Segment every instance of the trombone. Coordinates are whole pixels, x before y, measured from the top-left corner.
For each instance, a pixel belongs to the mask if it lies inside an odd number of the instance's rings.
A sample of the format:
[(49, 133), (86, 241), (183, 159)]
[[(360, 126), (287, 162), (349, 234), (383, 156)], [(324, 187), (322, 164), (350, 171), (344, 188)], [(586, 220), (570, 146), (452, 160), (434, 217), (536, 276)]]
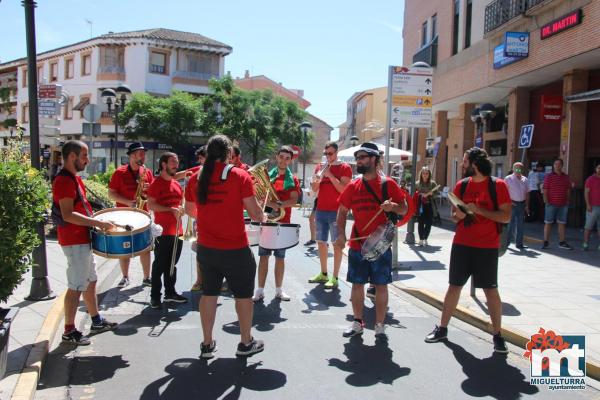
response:
[[(196, 233), (194, 227), (194, 218), (188, 215), (188, 217), (185, 231), (184, 232), (182, 236), (181, 234), (178, 238), (184, 241), (188, 241), (192, 242), (196, 240)], [(187, 191), (189, 183), (190, 178), (186, 176), (184, 180), (185, 184), (184, 191), (184, 200), (185, 198), (185, 194)]]

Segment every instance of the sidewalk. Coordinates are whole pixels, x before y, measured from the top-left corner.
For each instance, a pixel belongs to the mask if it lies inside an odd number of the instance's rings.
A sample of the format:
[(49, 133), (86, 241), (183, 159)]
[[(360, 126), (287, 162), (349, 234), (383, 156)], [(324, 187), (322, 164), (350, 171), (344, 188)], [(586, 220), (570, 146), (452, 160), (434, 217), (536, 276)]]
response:
[[(0, 399), (9, 399), (13, 395), (19, 379), (24, 368), (28, 366), (28, 357), (32, 356), (29, 361), (47, 353), (47, 344), (36, 343), (48, 315), (55, 304), (54, 312), (61, 311), (59, 319), (62, 319), (62, 304), (56, 303), (63, 300), (60, 296), (67, 288), (66, 275), (66, 260), (62, 251), (56, 240), (47, 239), (46, 253), (47, 257), (48, 276), (51, 289), (57, 297), (49, 301), (31, 302), (24, 299), (30, 294), (31, 280), (31, 272), (27, 273), (23, 282), (19, 285), (3, 307), (17, 307), (19, 311), (11, 326), (8, 354), (7, 369), (4, 378), (0, 377)], [(108, 277), (114, 274), (118, 267), (118, 261), (96, 257), (99, 286)], [(62, 325), (60, 320), (56, 332), (62, 332)], [(82, 317), (82, 313), (78, 312), (78, 317)], [(34, 343), (36, 348), (33, 353)]]

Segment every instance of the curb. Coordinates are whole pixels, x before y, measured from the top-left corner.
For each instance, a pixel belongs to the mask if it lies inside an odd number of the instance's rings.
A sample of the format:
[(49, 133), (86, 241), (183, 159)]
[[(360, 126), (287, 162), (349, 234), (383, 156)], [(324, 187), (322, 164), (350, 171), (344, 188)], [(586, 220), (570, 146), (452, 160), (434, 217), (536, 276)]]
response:
[[(475, 327), (491, 334), (492, 332), (492, 324), (478, 315), (464, 307), (458, 305), (453, 316)], [(394, 285), (394, 286), (420, 300), (432, 306), (441, 310), (443, 306), (443, 300), (436, 295), (426, 290), (407, 288)], [(503, 337), (509, 342), (521, 348), (525, 349), (527, 343), (531, 340), (528, 336), (516, 329), (503, 327), (501, 331)], [(595, 380), (600, 380), (600, 364), (597, 360), (586, 359), (586, 375)]]
[[(22, 370), (20, 373), (12, 395), (10, 400), (33, 400), (42, 371), (43, 364), (54, 340), (60, 324), (64, 316), (64, 298), (66, 293), (66, 289), (62, 294), (55, 299), (51, 308), (44, 320)], [(109, 262), (114, 260), (108, 259), (104, 262), (99, 264), (96, 268), (99, 269)], [(103, 281), (111, 275), (104, 276)]]

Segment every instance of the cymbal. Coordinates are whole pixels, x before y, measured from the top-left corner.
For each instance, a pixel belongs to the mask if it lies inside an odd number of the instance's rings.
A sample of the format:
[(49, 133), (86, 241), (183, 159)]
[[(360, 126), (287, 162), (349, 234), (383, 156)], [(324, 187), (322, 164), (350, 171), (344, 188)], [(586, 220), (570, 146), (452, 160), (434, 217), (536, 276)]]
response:
[(448, 197), (449, 201), (458, 209), (466, 215), (464, 219), (464, 226), (470, 226), (475, 220), (475, 214), (467, 208), (466, 204), (457, 196), (453, 192), (449, 192)]

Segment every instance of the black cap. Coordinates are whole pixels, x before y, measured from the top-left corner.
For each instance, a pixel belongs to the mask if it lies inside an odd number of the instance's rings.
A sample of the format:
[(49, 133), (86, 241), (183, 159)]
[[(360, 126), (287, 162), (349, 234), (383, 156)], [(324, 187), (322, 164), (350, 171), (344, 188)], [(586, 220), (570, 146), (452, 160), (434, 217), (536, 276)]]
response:
[(380, 153), (379, 149), (375, 143), (369, 142), (368, 142), (361, 144), (361, 145), (354, 153), (355, 158), (357, 154), (357, 153), (362, 151), (367, 153), (370, 155), (374, 156), (378, 156), (381, 154)]
[(125, 154), (129, 155), (138, 150), (142, 150), (147, 151), (141, 142), (132, 142), (128, 147), (127, 153)]

